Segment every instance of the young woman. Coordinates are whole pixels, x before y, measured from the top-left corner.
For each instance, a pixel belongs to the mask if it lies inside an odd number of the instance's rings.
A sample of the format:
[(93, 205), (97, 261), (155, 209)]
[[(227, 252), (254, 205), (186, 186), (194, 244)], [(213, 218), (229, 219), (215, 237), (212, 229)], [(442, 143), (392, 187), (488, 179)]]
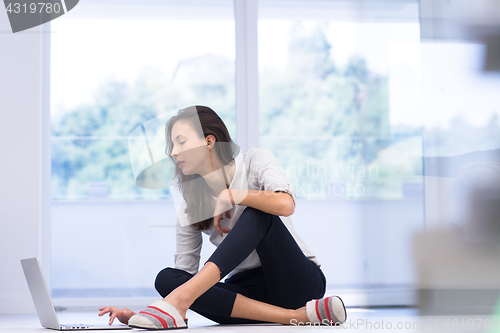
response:
[[(167, 267), (158, 274), (155, 283), (156, 289), (163, 298), (137, 314), (125, 308), (102, 307), (99, 316), (110, 313), (110, 325), (115, 318), (131, 327), (155, 329), (187, 328), (186, 310), (190, 309), (220, 324), (243, 324), (269, 322), (290, 325), (317, 323), (332, 325), (345, 322), (347, 316), (343, 302), (337, 295), (321, 299), (325, 292), (326, 280), (318, 261), (294, 230), (290, 217), (295, 209), (295, 192), (279, 169), (275, 156), (268, 149), (252, 148), (246, 154), (241, 154), (220, 117), (207, 106), (192, 106), (180, 110), (166, 125), (167, 154), (176, 164), (176, 176), (184, 201), (177, 220), (176, 239), (175, 268)], [(198, 272), (202, 238), (201, 232), (208, 234), (211, 242), (218, 247)], [(225, 282), (218, 282), (226, 276)]]

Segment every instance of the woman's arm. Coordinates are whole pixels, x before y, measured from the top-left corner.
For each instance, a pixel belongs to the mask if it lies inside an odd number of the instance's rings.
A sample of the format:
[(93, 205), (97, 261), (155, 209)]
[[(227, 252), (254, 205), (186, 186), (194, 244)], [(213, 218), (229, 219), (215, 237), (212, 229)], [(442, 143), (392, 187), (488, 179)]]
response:
[(295, 207), (294, 199), (288, 193), (280, 191), (258, 190), (249, 190), (225, 189), (218, 196), (214, 214), (214, 227), (222, 238), (223, 233), (228, 233), (231, 229), (220, 227), (220, 221), (225, 211), (228, 218), (231, 218), (230, 211), (232, 205), (237, 204), (258, 209), (264, 212), (279, 216), (289, 216), (293, 214)]
[(295, 205), (293, 198), (286, 192), (273, 191), (249, 190), (225, 189), (220, 194), (218, 199), (221, 199), (228, 204), (232, 203), (255, 208), (264, 212), (279, 216), (289, 216), (294, 213)]
[(279, 167), (277, 160), (273, 153), (267, 149), (259, 148), (252, 148), (246, 153), (248, 159), (244, 160), (250, 188), (256, 188), (259, 190), (233, 189), (225, 189), (219, 194), (214, 213), (214, 226), (222, 237), (223, 232), (228, 232), (221, 229), (220, 222), (223, 213), (226, 212), (226, 216), (230, 217), (230, 209), (235, 205), (241, 205), (254, 208), (264, 212), (279, 216), (289, 216), (294, 213), (295, 205), (295, 192), (288, 182), (284, 174)]
[[(178, 217), (176, 221), (176, 249), (174, 253), (174, 258), (175, 268), (180, 269), (195, 275), (198, 271), (201, 250), (203, 241), (201, 232), (200, 230), (196, 230), (189, 225), (182, 225), (180, 219), (189, 221), (186, 213), (180, 213), (184, 215)], [(185, 207), (183, 202), (181, 209), (182, 211)]]

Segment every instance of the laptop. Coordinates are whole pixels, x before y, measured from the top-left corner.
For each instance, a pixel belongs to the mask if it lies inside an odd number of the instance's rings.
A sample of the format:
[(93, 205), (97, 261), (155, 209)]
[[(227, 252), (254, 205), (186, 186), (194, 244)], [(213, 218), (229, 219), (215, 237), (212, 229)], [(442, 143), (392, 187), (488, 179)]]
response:
[(118, 325), (107, 325), (103, 326), (78, 324), (76, 325), (60, 325), (56, 312), (54, 307), (39, 263), (38, 258), (21, 259), (21, 262), (36, 309), (41, 325), (45, 328), (57, 330), (96, 330), (113, 329), (117, 330), (131, 329), (131, 327), (122, 324)]

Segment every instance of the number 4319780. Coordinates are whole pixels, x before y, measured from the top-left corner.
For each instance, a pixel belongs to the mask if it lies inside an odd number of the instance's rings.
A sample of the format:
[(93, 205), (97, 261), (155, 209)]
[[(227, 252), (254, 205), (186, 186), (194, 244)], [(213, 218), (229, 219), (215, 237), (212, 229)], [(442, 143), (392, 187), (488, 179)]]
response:
[(19, 14), (17, 13), (42, 13), (45, 9), (45, 13), (59, 13), (61, 10), (61, 5), (58, 3), (53, 4), (51, 3), (45, 3), (41, 2), (39, 3), (30, 3), (29, 6), (25, 3), (24, 4), (16, 3), (11, 3), (6, 7), (6, 11), (10, 14), (11, 13)]

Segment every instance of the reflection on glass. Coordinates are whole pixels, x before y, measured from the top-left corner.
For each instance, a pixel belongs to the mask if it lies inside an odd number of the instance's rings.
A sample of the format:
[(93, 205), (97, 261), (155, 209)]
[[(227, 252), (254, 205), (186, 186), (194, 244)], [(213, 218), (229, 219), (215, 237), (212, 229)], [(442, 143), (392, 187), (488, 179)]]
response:
[[(52, 197), (56, 200), (83, 200), (97, 198), (92, 195), (94, 183), (99, 182), (107, 187), (107, 198), (113, 200), (164, 199), (169, 197), (169, 190), (143, 190), (137, 186), (130, 169), (127, 148), (128, 136), (132, 129), (164, 112), (192, 104), (194, 98), (200, 103), (214, 107), (224, 120), (231, 132), (235, 135), (234, 42), (234, 21), (227, 19), (205, 21), (201, 20), (91, 20), (78, 19), (53, 22), (53, 28), (59, 32), (53, 36), (51, 48), (53, 56), (52, 71)], [(88, 63), (95, 60), (95, 66), (85, 66), (85, 71), (75, 75), (80, 69), (68, 70), (68, 59), (73, 63)], [(159, 150), (164, 142), (150, 142), (152, 149)], [(210, 45), (213, 36), (217, 36), (218, 41)], [(99, 59), (95, 59), (95, 49), (99, 49)], [(131, 44), (137, 45), (135, 49), (129, 49)], [(220, 46), (220, 40), (224, 40), (224, 47)]]
[[(269, 20), (261, 19), (259, 24), (261, 52), (259, 56), (261, 146), (275, 152), (299, 197), (306, 199), (400, 199), (410, 197), (423, 197), (422, 177), (414, 173), (414, 168), (421, 169), (420, 164), (408, 165), (406, 155), (422, 156), (421, 122), (415, 115), (415, 94), (413, 90), (418, 88), (418, 53), (411, 53), (419, 41), (418, 23), (382, 22), (375, 23), (365, 22)], [(280, 57), (274, 56), (264, 48), (272, 39), (281, 41), (274, 49)]]

